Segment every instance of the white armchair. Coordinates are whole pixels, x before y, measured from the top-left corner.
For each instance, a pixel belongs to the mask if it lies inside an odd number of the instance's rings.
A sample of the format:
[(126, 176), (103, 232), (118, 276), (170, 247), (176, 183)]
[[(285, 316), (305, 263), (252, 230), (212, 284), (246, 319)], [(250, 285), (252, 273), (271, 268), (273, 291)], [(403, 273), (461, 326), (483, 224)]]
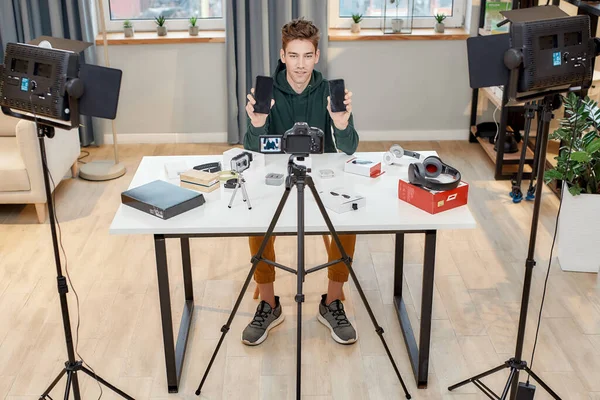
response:
[[(46, 219), (46, 197), (44, 185), (40, 148), (35, 127), (35, 123), (6, 116), (0, 112), (0, 204), (34, 204), (36, 209), (39, 222), (43, 223)], [(77, 128), (68, 131), (56, 128), (54, 139), (45, 138), (45, 144), (49, 170), (57, 186), (70, 169), (73, 177), (77, 177), (77, 161), (80, 154), (80, 145)]]

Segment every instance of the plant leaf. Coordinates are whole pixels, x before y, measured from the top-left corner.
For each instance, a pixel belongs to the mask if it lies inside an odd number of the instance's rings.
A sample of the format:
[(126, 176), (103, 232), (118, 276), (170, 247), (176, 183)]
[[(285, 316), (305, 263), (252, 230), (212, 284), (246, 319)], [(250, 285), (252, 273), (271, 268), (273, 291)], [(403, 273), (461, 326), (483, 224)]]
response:
[(578, 185), (574, 185), (569, 188), (569, 192), (574, 196), (581, 194), (582, 190), (582, 188), (577, 184)]
[(552, 169), (545, 171), (544, 177), (547, 182), (554, 180), (562, 180), (564, 176), (564, 174), (559, 171), (555, 169)]
[(587, 152), (583, 151), (576, 151), (571, 154), (571, 160), (579, 162), (589, 162), (591, 159), (591, 157)]
[(600, 138), (597, 138), (586, 146), (586, 149), (589, 154), (592, 154), (600, 150)]

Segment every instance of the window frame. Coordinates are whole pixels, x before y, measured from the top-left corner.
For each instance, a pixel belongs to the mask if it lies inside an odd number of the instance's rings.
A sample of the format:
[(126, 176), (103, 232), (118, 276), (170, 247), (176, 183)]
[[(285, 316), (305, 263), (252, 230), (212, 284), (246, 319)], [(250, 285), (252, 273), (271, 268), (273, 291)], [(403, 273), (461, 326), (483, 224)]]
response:
[[(225, 30), (226, 0), (222, 0), (223, 18), (198, 19), (196, 25), (201, 30)], [(116, 32), (123, 31), (123, 24), (125, 19), (112, 20), (110, 16), (110, 0), (102, 0), (104, 7), (104, 17), (107, 32)], [(130, 19), (136, 31), (155, 31), (157, 26), (154, 20), (146, 19)], [(166, 19), (166, 25), (168, 30), (177, 31), (184, 31), (189, 29), (189, 19)]]
[[(445, 18), (444, 23), (447, 28), (460, 28), (464, 27), (466, 10), (466, 0), (453, 0), (453, 16)], [(340, 10), (340, 0), (331, 0), (329, 3), (329, 18), (330, 28), (351, 28), (352, 18), (339, 16)], [(413, 28), (433, 28), (436, 22), (433, 16), (431, 17), (413, 17)], [(381, 29), (381, 26), (383, 17), (365, 17), (360, 23), (362, 28), (371, 29)]]

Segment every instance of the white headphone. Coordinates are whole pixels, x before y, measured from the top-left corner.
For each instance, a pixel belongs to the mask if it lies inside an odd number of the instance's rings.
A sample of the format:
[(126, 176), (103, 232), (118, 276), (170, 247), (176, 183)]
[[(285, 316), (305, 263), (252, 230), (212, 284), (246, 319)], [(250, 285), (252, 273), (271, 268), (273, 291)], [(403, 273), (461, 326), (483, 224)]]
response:
[(396, 145), (391, 146), (390, 150), (383, 155), (383, 161), (388, 165), (392, 165), (399, 162), (399, 159), (405, 156), (411, 157), (413, 158), (420, 159), (421, 155), (415, 152), (403, 149), (400, 145), (394, 144)]

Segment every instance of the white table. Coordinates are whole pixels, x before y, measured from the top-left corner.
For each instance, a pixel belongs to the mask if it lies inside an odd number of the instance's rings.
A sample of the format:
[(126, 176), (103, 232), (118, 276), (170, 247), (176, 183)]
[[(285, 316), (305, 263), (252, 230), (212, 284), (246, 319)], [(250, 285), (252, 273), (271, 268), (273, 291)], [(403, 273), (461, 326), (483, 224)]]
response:
[[(472, 229), (477, 225), (467, 205), (432, 215), (398, 199), (398, 179), (407, 179), (408, 165), (416, 160), (407, 157), (401, 165), (383, 166), (384, 174), (375, 179), (342, 172), (344, 164), (351, 157), (342, 153), (312, 155), (312, 177), (319, 192), (342, 186), (367, 197), (366, 207), (350, 212), (340, 214), (327, 210), (337, 233), (373, 234), (392, 233), (396, 236), (395, 256), (394, 300), (418, 387), (426, 387), (427, 383), (436, 241), (437, 229)], [(110, 234), (146, 234), (154, 236), (166, 367), (169, 392), (177, 392), (182, 368), (194, 304), (189, 243), (190, 238), (203, 237), (264, 235), (282, 198), (285, 186), (266, 186), (264, 176), (269, 172), (278, 172), (287, 175), (288, 155), (267, 155), (264, 168), (253, 165), (244, 173), (248, 194), (253, 208), (249, 210), (238, 192), (232, 208), (227, 207), (233, 191), (222, 187), (211, 193), (205, 194), (206, 204), (166, 221), (121, 204), (110, 226)], [(424, 265), (420, 336), (418, 346), (408, 317), (402, 296), (404, 233), (425, 233)], [(173, 330), (165, 239), (178, 238), (181, 242), (185, 296), (185, 305), (176, 346)], [(144, 157), (129, 187), (133, 188), (158, 179), (177, 184), (179, 179), (169, 180), (164, 167), (166, 163), (182, 161), (190, 168), (203, 163), (222, 160), (222, 156), (198, 156)], [(297, 235), (297, 190), (293, 189), (282, 212), (275, 231), (277, 235)], [(307, 187), (305, 198), (305, 234), (329, 234), (328, 230), (312, 195)], [(335, 171), (334, 179), (320, 179), (318, 169), (328, 168)], [(355, 153), (358, 157), (381, 161), (383, 153)], [(421, 151), (422, 156), (435, 155), (435, 152)]]

